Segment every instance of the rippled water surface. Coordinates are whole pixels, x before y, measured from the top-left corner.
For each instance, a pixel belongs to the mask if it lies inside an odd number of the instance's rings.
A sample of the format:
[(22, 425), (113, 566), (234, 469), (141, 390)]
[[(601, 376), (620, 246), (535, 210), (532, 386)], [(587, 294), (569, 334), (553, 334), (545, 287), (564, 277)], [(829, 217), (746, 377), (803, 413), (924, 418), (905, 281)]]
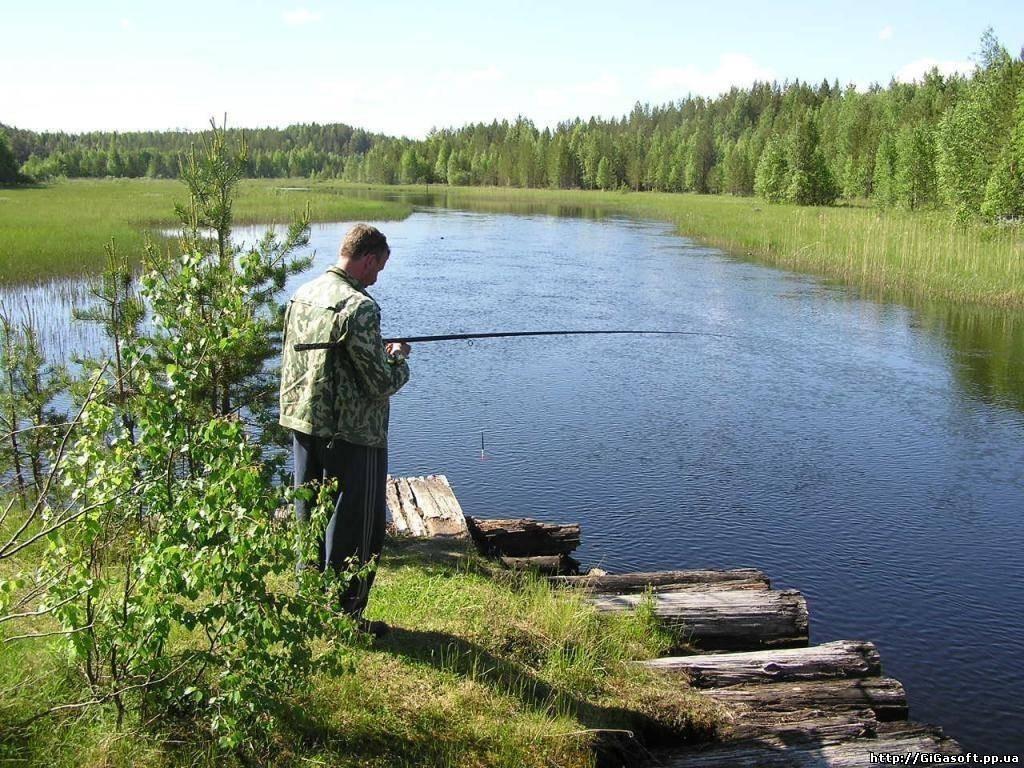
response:
[[(812, 642), (864, 637), (878, 643), (886, 673), (905, 682), (914, 719), (941, 725), (971, 751), (1006, 754), (1020, 749), (1022, 571), (1024, 488), (1024, 320), (1017, 314), (969, 311), (943, 306), (910, 307), (873, 301), (813, 279), (734, 260), (675, 236), (667, 225), (631, 221), (422, 209), (406, 221), (382, 224), (394, 252), (373, 293), (382, 305), (385, 335), (532, 329), (665, 328), (730, 334), (735, 337), (579, 337), (499, 340), (420, 345), (413, 349), (411, 383), (392, 400), (391, 471), (397, 474), (445, 473), (468, 513), (485, 517), (518, 516), (583, 524), (582, 562), (612, 571), (752, 566), (766, 570), (776, 586), (802, 589), (809, 601)], [(315, 226), (316, 272), (330, 265), (347, 224)]]

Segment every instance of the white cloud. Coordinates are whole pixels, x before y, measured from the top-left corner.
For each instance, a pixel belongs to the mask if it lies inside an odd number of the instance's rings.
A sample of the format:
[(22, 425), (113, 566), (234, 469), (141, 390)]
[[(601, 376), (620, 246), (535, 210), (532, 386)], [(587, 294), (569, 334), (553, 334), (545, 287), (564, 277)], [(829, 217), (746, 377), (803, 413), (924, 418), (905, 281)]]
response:
[(119, 27), (123, 30), (129, 30), (133, 28), (133, 24), (130, 20), (126, 18), (122, 18), (119, 22)]
[(286, 23), (290, 26), (296, 26), (311, 23), (321, 19), (321, 13), (313, 12), (305, 8), (298, 8), (283, 13), (283, 17)]
[(892, 38), (894, 31), (892, 25), (887, 25), (881, 29), (878, 35), (879, 40), (886, 41)]
[(976, 65), (970, 61), (941, 61), (930, 58), (922, 58), (909, 63), (900, 69), (894, 76), (897, 81), (908, 83), (922, 79), (925, 74), (934, 68), (938, 68), (939, 72), (946, 76), (954, 74), (970, 75), (974, 70)]
[(651, 73), (647, 82), (653, 89), (670, 94), (671, 98), (681, 98), (689, 94), (712, 97), (728, 91), (733, 86), (742, 87), (749, 86), (755, 81), (771, 81), (777, 79), (775, 72), (769, 68), (759, 65), (750, 57), (744, 54), (731, 53), (720, 56), (717, 67), (705, 70), (693, 65), (682, 67), (661, 68)]

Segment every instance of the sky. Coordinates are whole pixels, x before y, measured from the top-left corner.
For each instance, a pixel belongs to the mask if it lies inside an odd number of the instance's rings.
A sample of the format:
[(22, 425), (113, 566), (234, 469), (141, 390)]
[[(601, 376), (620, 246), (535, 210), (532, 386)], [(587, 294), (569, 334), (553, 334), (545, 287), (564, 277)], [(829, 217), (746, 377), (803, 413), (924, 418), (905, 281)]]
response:
[(864, 89), (872, 83), (915, 79), (934, 65), (944, 72), (972, 72), (982, 33), (989, 26), (1014, 57), (1024, 45), (1024, 1), (836, 2), (656, 2), (652, 0), (568, 2), (444, 2), (221, 0), (163, 2), (111, 0), (33, 2), (0, 0), (0, 123), (41, 131), (203, 129), (214, 116), (234, 127), (281, 127), (291, 124), (341, 122), (375, 132), (421, 138), (433, 129), (525, 115), (543, 128), (574, 117), (622, 116), (637, 102), (662, 104), (692, 95), (715, 96), (733, 86), (746, 87), (756, 80), (837, 81)]

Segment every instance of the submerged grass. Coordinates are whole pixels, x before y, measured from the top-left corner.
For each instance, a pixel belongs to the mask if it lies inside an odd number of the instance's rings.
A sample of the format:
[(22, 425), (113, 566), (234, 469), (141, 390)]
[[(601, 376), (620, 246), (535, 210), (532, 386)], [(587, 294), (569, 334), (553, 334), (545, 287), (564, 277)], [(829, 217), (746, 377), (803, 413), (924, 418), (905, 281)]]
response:
[[(109, 179), (105, 180), (71, 180), (45, 185), (25, 187), (0, 187), (0, 282), (18, 282), (97, 272), (105, 264), (104, 246), (113, 237), (122, 251), (139, 256), (146, 233), (177, 226), (173, 205), (188, 198), (184, 187), (180, 181), (140, 179)], [(235, 223), (285, 224), (309, 202), (313, 221), (390, 220), (405, 218), (412, 209), (397, 203), (345, 197), (326, 187), (314, 188), (305, 180), (243, 180), (235, 201)]]
[(279, 726), (270, 742), (253, 746), (247, 757), (218, 755), (207, 739), (187, 732), (161, 732), (131, 724), (118, 731), (113, 712), (98, 708), (50, 716), (25, 729), (10, 726), (75, 694), (82, 683), (58, 644), (47, 639), (0, 643), (0, 765), (79, 766), (201, 766), (254, 764), (292, 766), (593, 766), (597, 749), (609, 749), (615, 730), (636, 731), (647, 743), (707, 737), (719, 714), (713, 703), (675, 682), (630, 663), (662, 654), (678, 643), (675, 635), (658, 624), (650, 601), (633, 613), (602, 615), (576, 594), (553, 588), (539, 576), (501, 571), (459, 543), (400, 539), (389, 541), (367, 614), (388, 621), (394, 629), (384, 640), (351, 647), (351, 672), (319, 678), (308, 692), (278, 706)]
[[(674, 224), (679, 233), (738, 256), (789, 269), (811, 273), (861, 288), (875, 296), (939, 299), (1008, 308), (1024, 308), (1024, 227), (987, 225), (982, 223), (956, 224), (946, 211), (887, 211), (856, 204), (825, 208), (766, 203), (760, 199), (713, 195), (460, 187), (432, 189), (439, 200), (449, 207), (502, 211), (544, 212), (559, 215), (615, 215), (661, 220)], [(423, 186), (404, 188), (423, 193)], [(344, 185), (321, 183), (343, 189)]]

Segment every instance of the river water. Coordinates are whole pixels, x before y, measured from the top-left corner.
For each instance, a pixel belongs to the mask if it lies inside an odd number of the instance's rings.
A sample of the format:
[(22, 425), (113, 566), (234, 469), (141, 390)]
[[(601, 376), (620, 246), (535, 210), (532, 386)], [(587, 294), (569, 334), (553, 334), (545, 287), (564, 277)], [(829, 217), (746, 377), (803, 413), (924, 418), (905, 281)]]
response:
[[(406, 221), (382, 223), (393, 255), (372, 292), (382, 306), (385, 335), (537, 329), (656, 328), (729, 334), (735, 338), (633, 336), (529, 338), (419, 345), (412, 351), (412, 381), (392, 400), (391, 471), (395, 474), (446, 473), (467, 513), (483, 517), (524, 516), (583, 525), (579, 560), (612, 571), (751, 566), (766, 571), (777, 587), (800, 589), (808, 597), (812, 643), (863, 638), (877, 642), (885, 672), (906, 684), (913, 719), (941, 725), (970, 751), (1007, 754), (1021, 751), (1022, 569), (1014, 553), (1024, 548), (1024, 318), (1020, 314), (884, 302), (808, 277), (744, 262), (677, 236), (668, 225), (568, 211), (562, 216), (421, 208)], [(0, 290), (9, 307), (30, 300), (49, 337), (66, 351), (96, 346), (96, 330), (65, 327), (66, 305), (84, 298), (83, 282)], [(313, 226), (316, 274), (331, 264), (347, 224)], [(258, 228), (237, 233), (251, 240)]]

